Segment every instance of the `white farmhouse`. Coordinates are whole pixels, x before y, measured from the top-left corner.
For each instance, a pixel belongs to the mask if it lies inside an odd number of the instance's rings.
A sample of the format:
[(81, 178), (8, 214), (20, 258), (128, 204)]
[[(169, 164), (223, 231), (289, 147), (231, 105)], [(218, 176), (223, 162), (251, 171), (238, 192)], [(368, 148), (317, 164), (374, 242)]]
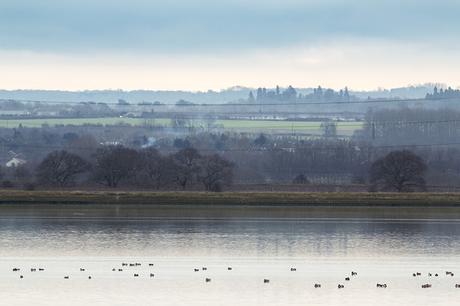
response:
[(12, 159), (8, 161), (5, 165), (9, 168), (13, 167), (17, 167), (23, 165), (27, 163), (25, 160), (17, 157), (13, 157)]

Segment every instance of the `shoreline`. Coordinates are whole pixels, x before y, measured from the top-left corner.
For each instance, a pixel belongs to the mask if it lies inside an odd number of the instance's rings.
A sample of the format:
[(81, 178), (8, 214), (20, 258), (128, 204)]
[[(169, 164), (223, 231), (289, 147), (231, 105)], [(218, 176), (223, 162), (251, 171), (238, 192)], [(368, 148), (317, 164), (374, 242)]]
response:
[(384, 193), (306, 193), (258, 192), (207, 193), (201, 192), (163, 192), (65, 191), (0, 191), (0, 218), (64, 218), (144, 219), (239, 219), (288, 219), (292, 220), (323, 219), (446, 219), (460, 219), (460, 193), (414, 193), (406, 194)]

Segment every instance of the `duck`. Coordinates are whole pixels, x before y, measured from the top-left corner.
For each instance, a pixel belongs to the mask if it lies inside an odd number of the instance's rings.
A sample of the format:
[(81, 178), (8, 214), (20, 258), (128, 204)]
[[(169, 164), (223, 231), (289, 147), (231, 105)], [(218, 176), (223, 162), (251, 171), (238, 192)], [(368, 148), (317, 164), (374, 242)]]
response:
[(202, 267), (202, 270), (205, 271), (207, 270), (207, 267)]
[(139, 274), (134, 274), (134, 277), (139, 277)]
[(346, 281), (350, 281), (350, 277), (346, 277), (345, 280)]
[(86, 270), (84, 268), (80, 268), (80, 271), (83, 272)]
[(315, 283), (314, 288), (321, 288), (321, 284), (316, 284)]
[(424, 288), (430, 288), (433, 286), (430, 284), (425, 284), (420, 287)]
[(39, 271), (44, 271), (46, 269), (42, 268), (39, 268)]
[(205, 281), (207, 282), (211, 282), (211, 278), (206, 278)]
[(296, 270), (296, 268), (291, 268), (290, 271), (295, 272)]
[(20, 275), (20, 279), (23, 279), (23, 275)]
[(30, 271), (32, 272), (36, 272), (36, 268), (31, 268)]
[(194, 271), (195, 272), (199, 272), (199, 269), (195, 268)]
[(379, 288), (387, 288), (387, 284), (381, 284), (377, 283), (376, 287)]
[(264, 279), (263, 282), (265, 283), (269, 283), (271, 281), (268, 279)]
[(342, 284), (338, 284), (338, 289), (343, 289), (344, 287), (344, 285)]
[(13, 272), (17, 272), (20, 271), (20, 268), (13, 268)]
[(122, 272), (124, 270), (120, 268), (120, 269), (117, 270), (120, 272)]
[(69, 279), (69, 276), (64, 276), (64, 279)]
[(154, 277), (154, 273), (150, 273), (150, 276), (151, 278)]
[(460, 288), (460, 284), (456, 284), (455, 287), (456, 288)]
[(88, 279), (92, 279), (92, 277), (90, 276), (88, 276)]
[(228, 267), (227, 270), (230, 271), (232, 270), (232, 267)]
[(351, 276), (357, 276), (357, 272), (352, 271), (351, 274)]

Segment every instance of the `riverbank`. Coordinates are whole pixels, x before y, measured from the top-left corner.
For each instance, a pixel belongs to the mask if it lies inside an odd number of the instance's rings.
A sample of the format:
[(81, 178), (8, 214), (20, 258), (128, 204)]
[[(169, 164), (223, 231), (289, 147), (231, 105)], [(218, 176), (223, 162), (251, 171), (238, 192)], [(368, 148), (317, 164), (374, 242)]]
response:
[(0, 218), (17, 217), (84, 218), (236, 218), (290, 218), (294, 219), (311, 218), (387, 218), (410, 219), (460, 219), (460, 193), (416, 193), (406, 194), (384, 193), (278, 193), (262, 192), (241, 193), (165, 192), (119, 192), (43, 191), (0, 191)]

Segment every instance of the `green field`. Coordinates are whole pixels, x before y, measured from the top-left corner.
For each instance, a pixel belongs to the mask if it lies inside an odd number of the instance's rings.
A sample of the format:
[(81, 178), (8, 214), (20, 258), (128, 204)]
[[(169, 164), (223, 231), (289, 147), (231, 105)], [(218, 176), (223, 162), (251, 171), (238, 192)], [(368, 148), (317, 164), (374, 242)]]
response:
[[(171, 119), (153, 119), (123, 118), (114, 117), (110, 118), (77, 118), (63, 119), (59, 118), (53, 119), (0, 119), (0, 127), (7, 128), (17, 128), (20, 124), (24, 127), (40, 127), (46, 124), (51, 126), (60, 125), (73, 125), (96, 124), (104, 125), (127, 124), (138, 126), (146, 124), (160, 126), (171, 126)], [(320, 122), (296, 121), (253, 120), (217, 120), (214, 124), (229, 130), (247, 132), (262, 132), (299, 133), (307, 133), (315, 135), (321, 133)], [(358, 122), (338, 122), (338, 135), (351, 136), (354, 131), (362, 127), (362, 123)], [(196, 127), (205, 127), (206, 123), (195, 119), (191, 124)]]

